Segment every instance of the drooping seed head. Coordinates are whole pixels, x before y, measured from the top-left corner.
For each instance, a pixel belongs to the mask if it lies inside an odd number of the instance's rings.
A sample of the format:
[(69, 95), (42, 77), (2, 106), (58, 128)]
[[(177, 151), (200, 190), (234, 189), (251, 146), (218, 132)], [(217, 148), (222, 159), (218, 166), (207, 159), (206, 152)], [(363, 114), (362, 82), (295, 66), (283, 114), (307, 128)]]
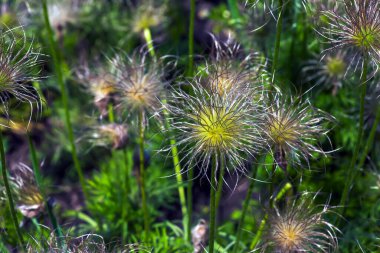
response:
[(380, 2), (376, 0), (344, 0), (344, 14), (334, 10), (328, 10), (323, 12), (328, 20), (328, 25), (323, 27), (321, 31), (322, 36), (332, 45), (326, 52), (337, 49), (345, 50), (350, 56), (349, 66), (356, 71), (359, 67), (361, 71), (365, 57), (374, 66), (377, 72), (380, 62)]
[(211, 157), (214, 156), (218, 159), (225, 159), (227, 163), (227, 169), (239, 170), (244, 173), (244, 162), (246, 157), (254, 154), (257, 149), (262, 145), (261, 139), (259, 131), (261, 112), (259, 106), (252, 103), (250, 93), (240, 93), (234, 90), (222, 94), (210, 91), (202, 85), (203, 81), (196, 78), (190, 84), (192, 91), (192, 95), (181, 90), (172, 92), (172, 98), (166, 108), (172, 117), (173, 122), (172, 127), (177, 135), (178, 145), (183, 148), (181, 150), (189, 164), (194, 160), (202, 162), (202, 169), (206, 170)]
[(272, 211), (269, 216), (268, 227), (265, 232), (264, 239), (261, 252), (276, 252), (280, 253), (303, 252), (322, 253), (332, 252), (337, 249), (338, 243), (336, 234), (339, 230), (325, 218), (327, 213), (331, 213), (331, 209), (327, 204), (322, 207), (322, 210), (318, 210), (319, 208), (312, 205), (312, 199), (308, 196), (302, 196), (300, 200), (294, 202), (286, 207), (285, 210), (280, 211), (276, 208), (275, 212)]
[(269, 147), (274, 156), (276, 162), (282, 169), (286, 170), (288, 162), (300, 163), (301, 159), (308, 161), (309, 158), (312, 157), (314, 152), (326, 154), (318, 145), (321, 138), (326, 135), (329, 130), (326, 128), (325, 124), (332, 120), (332, 117), (310, 105), (309, 101), (302, 102), (299, 98), (295, 99), (277, 93), (271, 104), (264, 115), (264, 120), (265, 132), (267, 136)]

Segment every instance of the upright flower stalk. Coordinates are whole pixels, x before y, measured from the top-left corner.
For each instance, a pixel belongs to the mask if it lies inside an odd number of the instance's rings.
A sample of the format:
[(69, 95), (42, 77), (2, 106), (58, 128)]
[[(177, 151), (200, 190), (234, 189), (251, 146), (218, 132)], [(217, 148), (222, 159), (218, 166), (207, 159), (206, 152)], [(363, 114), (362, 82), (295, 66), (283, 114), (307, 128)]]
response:
[(353, 182), (354, 178), (356, 174), (355, 165), (357, 161), (361, 147), (364, 130), (364, 111), (365, 99), (367, 88), (368, 59), (364, 60), (362, 75), (360, 79), (361, 92), (360, 97), (360, 105), (359, 126), (355, 146), (354, 152), (348, 169), (348, 178), (346, 181), (341, 198), (340, 205), (344, 207), (348, 198), (349, 194), (349, 190)]
[(139, 115), (138, 121), (139, 123), (139, 135), (140, 143), (139, 141), (140, 149), (139, 147), (140, 165), (140, 184), (142, 200), (142, 207), (144, 219), (145, 240), (149, 240), (150, 236), (150, 223), (149, 212), (147, 202), (146, 191), (145, 170), (144, 148), (144, 113), (142, 110)]
[[(170, 121), (168, 112), (164, 108), (163, 113), (165, 130), (168, 132), (171, 149), (173, 160), (173, 164), (176, 176), (176, 179), (178, 187), (178, 192), (181, 206), (181, 210), (183, 218), (183, 227), (185, 232), (184, 235), (185, 239), (190, 239), (190, 234), (191, 222), (190, 224), (191, 219), (188, 212), (186, 201), (185, 191), (183, 185), (183, 179), (181, 171), (180, 159), (179, 158), (177, 145), (175, 139), (170, 132), (170, 126), (171, 122)], [(151, 33), (149, 27), (144, 29), (144, 37), (150, 54), (154, 60), (156, 56), (153, 44)], [(165, 104), (167, 103), (167, 99), (163, 99), (161, 103)]]
[(48, 203), (48, 201), (44, 185), (42, 179), (42, 175), (41, 175), (36, 152), (31, 136), (28, 133), (28, 137), (29, 147), (31, 156), (34, 178), (35, 176), (35, 181), (44, 201), (48, 214), (50, 220), (57, 238), (58, 238), (58, 244), (61, 249), (65, 249), (66, 247), (64, 239), (64, 235), (60, 226), (53, 211), (51, 204)]
[(0, 151), (1, 167), (2, 177), (6, 191), (7, 198), (13, 224), (16, 231), (17, 236), (21, 249), (25, 246), (21, 231), (19, 225), (19, 223), (16, 212), (13, 198), (8, 178), (6, 166), (5, 154), (3, 142), (3, 136), (1, 130), (0, 132)]
[(188, 66), (188, 74), (190, 77), (193, 73), (193, 65), (194, 57), (193, 59), (194, 49), (194, 33), (195, 15), (196, 5), (195, 0), (190, 0), (190, 13), (189, 32), (189, 46), (188, 44), (189, 49), (187, 50), (189, 50), (188, 55), (189, 53)]
[[(148, 124), (149, 118), (152, 115), (158, 117), (162, 102), (163, 103), (161, 99), (165, 96), (165, 88), (166, 84), (164, 67), (161, 59), (154, 59), (148, 62), (148, 52), (145, 47), (136, 51), (132, 55), (120, 54), (115, 56), (111, 61), (116, 69), (115, 74), (117, 82), (115, 89), (118, 96), (118, 104), (116, 105), (126, 117), (127, 119), (132, 118), (137, 120), (139, 141), (139, 156), (140, 167), (139, 183), (142, 200), (142, 209), (144, 217), (145, 240), (150, 240), (150, 221), (148, 205), (148, 199), (146, 185), (145, 160), (144, 155), (145, 133), (145, 129)], [(185, 197), (184, 190), (180, 196)], [(179, 162), (175, 165), (179, 165)]]
[(273, 61), (272, 68), (272, 80), (274, 80), (275, 72), (276, 72), (279, 59), (279, 55), (281, 40), (281, 36), (283, 24), (284, 3), (283, 1), (284, 0), (279, 0), (278, 3), (279, 4), (278, 9), (279, 13), (277, 22), (276, 31), (276, 35), (275, 44)]
[(53, 32), (50, 24), (49, 17), (46, 0), (42, 0), (43, 15), (45, 23), (45, 27), (47, 30), (50, 49), (51, 54), (54, 64), (54, 68), (57, 80), (59, 84), (62, 95), (62, 100), (65, 112), (65, 121), (68, 133), (68, 138), (70, 143), (71, 149), (71, 153), (72, 157), (79, 179), (85, 198), (87, 198), (88, 194), (85, 185), (85, 181), (83, 172), (78, 158), (76, 149), (74, 136), (69, 107), (68, 95), (64, 81), (62, 69), (61, 58), (59, 53), (57, 49), (57, 44), (55, 41)]
[(234, 247), (232, 251), (233, 253), (237, 253), (239, 249), (241, 237), (242, 235), (242, 230), (245, 220), (246, 215), (248, 210), (249, 205), (255, 184), (255, 180), (251, 180), (254, 179), (256, 177), (257, 173), (257, 172), (260, 168), (260, 166), (257, 168), (253, 168), (252, 174), (252, 178), (249, 183), (248, 191), (247, 191), (245, 199), (243, 203), (243, 207), (238, 224), (236, 238)]

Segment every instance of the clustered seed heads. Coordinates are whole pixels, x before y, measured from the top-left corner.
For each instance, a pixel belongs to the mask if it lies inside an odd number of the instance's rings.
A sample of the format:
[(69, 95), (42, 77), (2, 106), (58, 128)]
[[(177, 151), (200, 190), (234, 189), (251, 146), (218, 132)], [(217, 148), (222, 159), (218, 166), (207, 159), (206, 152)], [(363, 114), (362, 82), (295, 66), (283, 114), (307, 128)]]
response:
[(38, 92), (33, 86), (33, 82), (40, 79), (39, 75), (41, 62), (39, 59), (40, 54), (34, 50), (33, 45), (28, 42), (24, 34), (16, 34), (16, 30), (6, 30), (0, 36), (0, 102), (2, 105), (2, 111), (9, 120), (10, 118), (10, 107), (14, 99), (20, 103), (26, 103), (30, 105), (30, 112), (29, 123), (33, 114), (34, 108), (36, 108), (37, 113), (40, 113), (42, 106), (41, 98)]
[[(58, 239), (52, 231), (49, 238), (47, 238), (39, 242), (38, 246), (29, 246), (27, 253), (33, 253), (44, 252), (48, 249), (48, 252), (61, 253), (109, 253), (113, 252), (128, 253), (138, 252), (145, 253), (151, 253), (152, 249), (143, 245), (135, 243), (136, 244), (118, 245), (110, 244), (105, 242), (103, 237), (99, 235), (95, 234), (86, 234), (76, 237), (72, 237), (65, 235)], [(60, 240), (64, 240), (67, 247), (63, 249), (59, 245)]]
[(380, 63), (380, 2), (376, 0), (344, 0), (344, 13), (343, 15), (337, 11), (331, 10), (327, 10), (323, 12), (328, 20), (328, 26), (322, 27), (321, 32), (322, 36), (332, 45), (326, 52), (331, 50), (342, 49), (346, 50), (350, 57), (349, 67), (355, 71), (358, 69), (363, 70), (364, 60), (368, 60), (375, 69), (376, 72)]
[(328, 129), (323, 125), (332, 120), (331, 116), (311, 106), (308, 100), (303, 102), (298, 98), (292, 98), (281, 94), (277, 94), (273, 100), (268, 99), (273, 102), (269, 104), (264, 115), (264, 120), (265, 132), (267, 136), (269, 148), (273, 154), (276, 162), (283, 170), (286, 170), (289, 161), (299, 163), (302, 159), (308, 161), (309, 158), (313, 156), (313, 152), (326, 154), (318, 145), (321, 137), (326, 136)]
[(338, 243), (336, 233), (340, 231), (332, 224), (326, 220), (326, 214), (331, 213), (331, 207), (327, 204), (322, 207), (322, 211), (312, 205), (312, 199), (308, 196), (302, 196), (300, 200), (294, 202), (290, 205), (287, 206), (285, 210), (281, 211), (276, 208), (269, 216), (268, 228), (265, 232), (264, 239), (261, 250), (263, 252), (276, 252), (281, 253), (302, 252), (325, 253), (332, 252), (337, 249)]

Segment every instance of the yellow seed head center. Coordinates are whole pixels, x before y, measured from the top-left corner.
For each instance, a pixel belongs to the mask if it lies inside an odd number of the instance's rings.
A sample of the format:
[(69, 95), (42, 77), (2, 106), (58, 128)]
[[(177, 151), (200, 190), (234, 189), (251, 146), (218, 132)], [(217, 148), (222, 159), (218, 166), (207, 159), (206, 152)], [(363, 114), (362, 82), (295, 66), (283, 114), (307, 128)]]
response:
[(376, 30), (373, 28), (369, 26), (363, 26), (353, 34), (352, 38), (354, 42), (355, 45), (360, 48), (367, 50), (374, 46), (380, 39), (380, 33)]
[(294, 127), (288, 124), (288, 122), (286, 119), (280, 120), (273, 119), (273, 120), (269, 127), (269, 132), (270, 136), (275, 143), (279, 145), (283, 145), (289, 142), (296, 140), (296, 133)]
[(198, 122), (198, 126), (196, 127), (196, 131), (199, 138), (205, 145), (207, 147), (213, 147), (221, 149), (225, 149), (226, 147), (231, 146), (232, 142), (234, 141), (234, 137), (238, 127), (238, 123), (236, 121), (236, 117), (234, 117), (227, 112), (225, 108), (208, 108), (200, 113), (197, 118)]
[(337, 57), (329, 57), (327, 60), (327, 71), (330, 76), (340, 76), (344, 74), (345, 72), (346, 67), (346, 63), (341, 58)]
[(293, 247), (298, 244), (299, 241), (301, 236), (300, 237), (300, 232), (294, 224), (290, 224), (282, 227), (281, 236), (280, 234), (282, 244), (287, 248), (289, 248)]

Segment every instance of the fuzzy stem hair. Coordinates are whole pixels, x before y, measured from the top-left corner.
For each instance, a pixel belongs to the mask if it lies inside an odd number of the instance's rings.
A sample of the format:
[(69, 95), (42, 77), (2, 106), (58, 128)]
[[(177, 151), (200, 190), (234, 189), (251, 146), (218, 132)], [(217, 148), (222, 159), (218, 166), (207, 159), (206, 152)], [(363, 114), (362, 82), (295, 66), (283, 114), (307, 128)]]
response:
[(194, 49), (194, 31), (195, 15), (195, 11), (196, 5), (195, 0), (190, 0), (190, 13), (189, 32), (189, 50), (188, 55), (189, 53), (188, 66), (188, 74), (189, 76), (193, 74), (193, 65), (194, 57), (193, 59)]
[[(243, 203), (243, 207), (241, 216), (240, 217), (238, 225), (236, 238), (234, 247), (232, 253), (237, 253), (240, 245), (240, 242), (242, 234), (242, 228), (245, 221), (245, 219), (250, 202), (254, 187), (255, 183), (255, 180), (250, 180), (248, 191), (247, 191), (245, 199)], [(260, 169), (260, 167), (256, 168), (253, 168), (252, 174), (252, 178), (256, 178), (257, 173)]]
[(38, 166), (38, 161), (36, 151), (31, 137), (29, 133), (28, 135), (28, 139), (30, 152), (32, 163), (33, 172), (37, 186), (43, 198), (48, 214), (49, 218), (51, 222), (58, 241), (58, 246), (65, 251), (67, 247), (62, 230), (52, 209), (52, 205), (48, 203), (47, 198), (46, 191), (43, 183), (39, 165)]
[(348, 171), (347, 170), (348, 175), (348, 179), (346, 182), (341, 198), (340, 204), (343, 208), (341, 210), (342, 214), (344, 214), (345, 208), (346, 203), (349, 196), (349, 192), (352, 182), (353, 184), (354, 177), (356, 173), (355, 169), (355, 165), (358, 157), (362, 142), (364, 123), (364, 109), (367, 84), (366, 85), (367, 79), (368, 67), (369, 63), (367, 57), (365, 57), (363, 65), (363, 71), (360, 80), (361, 89), (360, 106), (359, 127), (355, 144), (355, 148), (350, 164)]
[(145, 168), (144, 147), (144, 113), (142, 110), (139, 114), (139, 132), (140, 144), (139, 148), (140, 162), (140, 183), (142, 202), (142, 207), (144, 219), (145, 240), (149, 240), (150, 236), (149, 212), (147, 204), (146, 188), (145, 175)]
[(274, 78), (277, 67), (279, 58), (279, 53), (281, 40), (281, 36), (283, 23), (284, 5), (283, 0), (279, 0), (279, 13), (276, 30), (276, 38), (275, 42), (274, 55), (272, 69), (272, 81)]
[(216, 172), (218, 169), (218, 158), (215, 154), (212, 158), (211, 174), (210, 181), (211, 184), (210, 189), (210, 218), (209, 239), (209, 253), (214, 253), (215, 240), (216, 234), (216, 181)]
[(49, 17), (46, 0), (42, 0), (43, 15), (46, 29), (47, 29), (50, 49), (54, 65), (54, 68), (57, 80), (59, 84), (62, 95), (62, 101), (64, 108), (66, 125), (68, 133), (68, 138), (70, 143), (71, 149), (72, 158), (74, 163), (85, 198), (88, 199), (88, 194), (85, 185), (84, 175), (78, 158), (75, 143), (73, 130), (69, 108), (68, 93), (64, 82), (61, 61), (58, 49), (57, 48), (57, 44), (54, 39), (53, 31), (50, 25)]

